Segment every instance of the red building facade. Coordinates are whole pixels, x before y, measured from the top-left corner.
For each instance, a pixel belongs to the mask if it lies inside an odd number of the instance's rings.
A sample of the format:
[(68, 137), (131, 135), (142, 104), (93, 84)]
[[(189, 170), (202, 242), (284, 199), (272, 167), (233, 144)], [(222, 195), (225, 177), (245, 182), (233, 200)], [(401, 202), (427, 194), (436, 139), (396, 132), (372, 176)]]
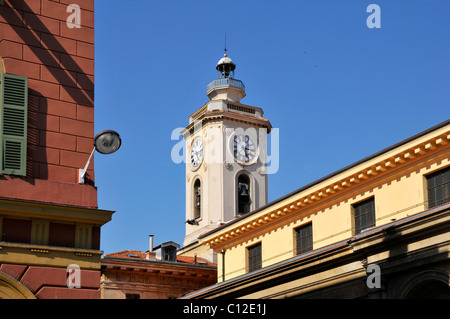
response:
[(0, 267), (0, 297), (59, 298), (100, 298), (100, 227), (111, 219), (112, 211), (98, 210), (93, 161), (89, 165), (84, 184), (79, 183), (78, 170), (84, 167), (93, 149), (94, 127), (94, 0), (0, 0), (0, 71), (2, 75), (0, 141)]
[(217, 265), (213, 264), (202, 258), (187, 256), (180, 256), (174, 255), (172, 260), (167, 258), (162, 259), (154, 252), (144, 252), (133, 250), (128, 250), (105, 255), (102, 260), (102, 275), (100, 288), (103, 299), (175, 299), (179, 298), (185, 294), (215, 284), (217, 280)]

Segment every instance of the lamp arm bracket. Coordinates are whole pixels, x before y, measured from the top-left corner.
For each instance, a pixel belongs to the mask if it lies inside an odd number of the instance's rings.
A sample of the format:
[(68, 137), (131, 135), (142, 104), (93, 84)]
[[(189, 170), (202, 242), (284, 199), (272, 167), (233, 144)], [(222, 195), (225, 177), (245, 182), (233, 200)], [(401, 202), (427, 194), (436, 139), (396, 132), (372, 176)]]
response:
[(84, 178), (88, 167), (90, 163), (95, 151), (95, 147), (94, 147), (85, 166), (83, 169), (79, 169), (79, 184), (84, 184)]

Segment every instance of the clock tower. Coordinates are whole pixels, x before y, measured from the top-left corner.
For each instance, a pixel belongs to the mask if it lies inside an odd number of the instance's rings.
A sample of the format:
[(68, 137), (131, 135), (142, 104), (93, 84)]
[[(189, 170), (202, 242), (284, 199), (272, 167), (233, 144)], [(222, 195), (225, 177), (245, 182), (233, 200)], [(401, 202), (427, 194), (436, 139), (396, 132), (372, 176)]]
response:
[(192, 256), (197, 255), (216, 263), (215, 255), (206, 247), (198, 247), (198, 237), (222, 224), (267, 204), (267, 135), (271, 129), (271, 123), (263, 117), (263, 112), (261, 108), (241, 103), (241, 99), (245, 97), (245, 87), (242, 81), (235, 79), (234, 74), (236, 66), (225, 51), (225, 56), (216, 64), (217, 78), (207, 85), (207, 94), (209, 101), (192, 114), (189, 118), (189, 125), (181, 132), (186, 142), (186, 233), (183, 247), (179, 253)]

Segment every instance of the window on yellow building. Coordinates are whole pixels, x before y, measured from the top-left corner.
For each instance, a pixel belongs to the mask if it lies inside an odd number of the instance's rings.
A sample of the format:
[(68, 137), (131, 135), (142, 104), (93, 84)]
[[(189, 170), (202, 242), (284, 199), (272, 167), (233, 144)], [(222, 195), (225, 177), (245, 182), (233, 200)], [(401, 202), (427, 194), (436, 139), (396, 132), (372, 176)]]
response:
[(427, 179), (428, 204), (428, 208), (432, 208), (441, 205), (450, 201), (450, 167), (446, 168), (431, 174), (426, 177)]
[(355, 228), (355, 234), (359, 234), (365, 229), (375, 226), (375, 204), (374, 197), (371, 198), (364, 201), (353, 205), (354, 222)]
[(248, 264), (248, 272), (251, 272), (261, 268), (262, 266), (262, 249), (261, 243), (257, 244), (247, 248)]
[(312, 223), (309, 223), (309, 224), (299, 227), (295, 229), (296, 255), (301, 254), (309, 251), (313, 249), (313, 242), (312, 237), (313, 239), (312, 230)]

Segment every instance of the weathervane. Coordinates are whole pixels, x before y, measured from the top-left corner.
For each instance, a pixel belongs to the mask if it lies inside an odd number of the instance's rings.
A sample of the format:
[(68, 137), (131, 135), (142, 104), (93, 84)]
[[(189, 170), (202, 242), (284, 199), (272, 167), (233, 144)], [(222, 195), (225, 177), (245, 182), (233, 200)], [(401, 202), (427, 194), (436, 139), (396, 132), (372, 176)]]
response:
[(225, 57), (227, 54), (227, 50), (226, 43), (227, 39), (226, 32), (225, 33), (225, 48), (224, 49), (225, 53)]

